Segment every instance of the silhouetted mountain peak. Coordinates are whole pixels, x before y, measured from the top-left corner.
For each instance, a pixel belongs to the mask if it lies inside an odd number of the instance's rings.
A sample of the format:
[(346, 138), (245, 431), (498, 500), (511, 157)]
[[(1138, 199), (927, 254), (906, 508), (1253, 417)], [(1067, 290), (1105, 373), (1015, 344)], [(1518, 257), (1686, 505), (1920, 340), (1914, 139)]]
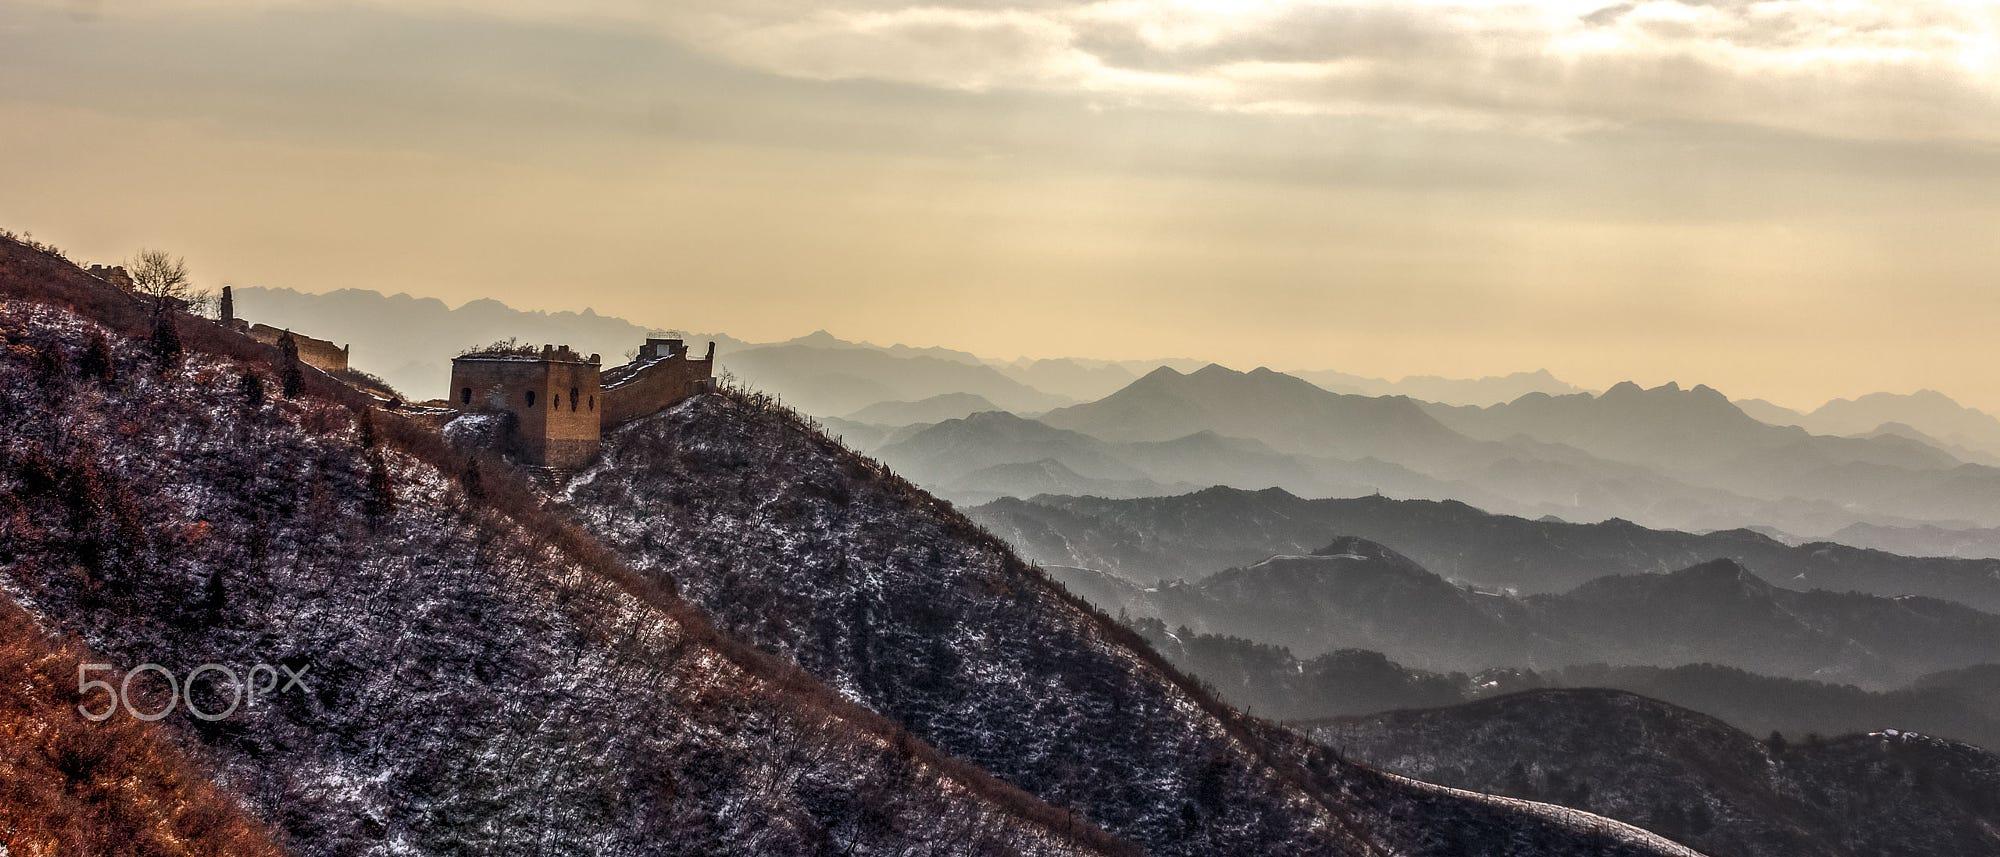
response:
[(965, 423), (975, 426), (1011, 426), (1029, 423), (1034, 423), (1036, 428), (1044, 428), (1042, 424), (1003, 410), (990, 410), (972, 413), (960, 419)]
[(807, 334), (788, 340), (785, 344), (792, 344), (812, 346), (834, 346), (848, 344), (824, 329), (817, 329)]
[(1161, 384), (1186, 377), (1186, 375), (1171, 366), (1162, 365), (1147, 373), (1127, 388), (1136, 387), (1142, 384)]
[(1312, 552), (1316, 556), (1348, 556), (1372, 559), (1387, 559), (1405, 562), (1411, 561), (1380, 543), (1354, 536), (1340, 536), (1326, 546)]
[(1728, 558), (1721, 558), (1691, 566), (1676, 572), (1672, 572), (1669, 576), (1689, 580), (1721, 582), (1740, 582), (1752, 581), (1762, 584), (1746, 567), (1736, 560)]

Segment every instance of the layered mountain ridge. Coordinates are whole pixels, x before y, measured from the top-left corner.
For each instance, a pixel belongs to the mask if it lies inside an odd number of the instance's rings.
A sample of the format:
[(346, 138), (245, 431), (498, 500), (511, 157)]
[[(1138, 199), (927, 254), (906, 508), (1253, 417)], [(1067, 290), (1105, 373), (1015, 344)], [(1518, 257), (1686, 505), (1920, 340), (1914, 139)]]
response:
[(1936, 599), (1793, 590), (1772, 586), (1732, 559), (1714, 560), (1673, 572), (1602, 577), (1563, 593), (1518, 596), (1456, 585), (1380, 544), (1348, 536), (1308, 555), (1281, 555), (1199, 579), (1147, 588), (1095, 582), (1096, 597), (1115, 599), (1104, 608), (1202, 632), (1242, 637), (1284, 647), (1308, 657), (1341, 649), (1372, 649), (1423, 669), (1470, 671), (1499, 667), (1551, 668), (1597, 662), (1648, 667), (1712, 662), (1776, 676), (1846, 682), (1868, 687), (1898, 686), (1926, 673), (1986, 663), (2000, 648), (2000, 617)]
[(1047, 565), (1095, 568), (1144, 584), (1175, 578), (1196, 579), (1224, 568), (1254, 562), (1272, 554), (1308, 554), (1339, 533), (1381, 542), (1444, 577), (1484, 587), (1534, 593), (1563, 591), (1601, 576), (1675, 570), (1715, 559), (1733, 559), (1755, 570), (1766, 580), (1792, 589), (1850, 590), (1891, 597), (1913, 595), (1952, 600), (1990, 612), (2000, 612), (2000, 560), (1912, 557), (1824, 542), (1790, 545), (1746, 528), (1698, 533), (1648, 528), (1622, 520), (1585, 524), (1487, 513), (1463, 502), (1362, 497), (1347, 499), (1306, 499), (1284, 491), (1213, 488), (1183, 495), (1120, 500), (1067, 496), (999, 500), (970, 510), (970, 515), (1007, 539), (1028, 558)]

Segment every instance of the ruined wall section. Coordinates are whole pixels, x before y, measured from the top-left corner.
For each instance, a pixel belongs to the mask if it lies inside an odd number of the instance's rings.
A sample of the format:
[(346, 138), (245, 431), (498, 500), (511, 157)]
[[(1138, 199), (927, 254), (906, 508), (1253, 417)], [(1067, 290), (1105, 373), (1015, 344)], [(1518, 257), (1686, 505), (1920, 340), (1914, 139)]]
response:
[[(349, 364), (349, 349), (329, 341), (292, 332), (292, 336), (302, 362), (328, 372), (336, 372), (346, 370)], [(253, 339), (263, 344), (276, 345), (285, 331), (262, 323), (249, 325), (245, 332)]]
[(690, 359), (682, 352), (678, 355), (629, 364), (607, 374), (604, 396), (603, 426), (611, 428), (660, 411), (708, 389), (712, 383), (713, 359)]

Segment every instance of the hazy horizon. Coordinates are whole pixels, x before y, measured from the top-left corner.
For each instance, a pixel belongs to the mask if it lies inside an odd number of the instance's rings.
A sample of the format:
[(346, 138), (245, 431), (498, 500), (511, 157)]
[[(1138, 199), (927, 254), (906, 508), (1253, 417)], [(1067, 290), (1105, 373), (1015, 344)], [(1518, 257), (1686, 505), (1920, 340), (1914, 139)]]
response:
[[(1806, 402), (1785, 401), (1747, 391), (1727, 389), (1701, 379), (1666, 378), (1655, 381), (1624, 375), (1604, 384), (1588, 384), (1544, 367), (1497, 368), (1475, 374), (1451, 376), (1415, 372), (1372, 375), (1337, 366), (1280, 366), (1257, 363), (1235, 364), (1194, 353), (1111, 356), (1072, 353), (1026, 354), (995, 354), (973, 350), (948, 342), (916, 342), (905, 340), (872, 340), (829, 328), (815, 328), (764, 339), (746, 339), (753, 346), (777, 345), (823, 333), (846, 342), (882, 348), (943, 349), (967, 353), (986, 361), (1011, 362), (1018, 360), (1069, 359), (1108, 363), (1216, 363), (1234, 371), (1247, 372), (1260, 368), (1287, 373), (1338, 372), (1394, 383), (1423, 378), (1442, 378), (1450, 380), (1477, 380), (1543, 372), (1597, 396), (1618, 383), (1632, 382), (1649, 389), (1673, 382), (1686, 389), (1701, 385), (1714, 387), (1734, 401), (1759, 399), (1806, 414), (1834, 399), (1854, 399), (1871, 393), (1914, 394), (1927, 391), (1939, 392), (1967, 406), (1979, 407), (1949, 390), (1926, 387), (1857, 391), (1847, 395)], [(599, 312), (591, 307), (523, 307), (500, 302), (511, 310), (557, 315), (595, 313), (597, 317), (624, 321), (642, 327), (694, 336), (717, 335), (744, 339), (732, 330), (696, 330)], [(475, 302), (495, 298), (473, 298), (456, 304), (433, 296), (401, 292), (385, 295), (375, 290), (358, 289), (388, 298), (407, 298), (419, 301), (437, 301), (453, 312)], [(383, 357), (357, 352), (355, 362), (364, 369)], [(243, 286), (247, 288), (287, 289), (278, 286)], [(315, 294), (289, 289), (300, 294)]]
[(1331, 369), (1372, 377), (1496, 375), (1541, 368), (1582, 387), (1674, 381), (1801, 408), (1875, 391), (1941, 390), (1967, 404), (2000, 412), (1989, 342), (2000, 313), (1990, 254), (2000, 230), (2000, 11), (1977, 3), (1678, 2), (1495, 4), (1105, 2), (729, 4), (359, 2), (328, 6), (278, 0), (159, 0), (123, 5), (32, 1), (0, 8), (0, 67), (16, 85), (0, 97), (0, 159), (15, 167), (0, 198), (0, 223), (105, 263), (150, 245), (186, 255), (200, 282), (434, 295), (452, 304), (487, 296), (521, 309), (584, 308), (637, 321), (769, 341), (823, 328), (852, 339), (953, 347), (985, 355), (1148, 359), (1178, 354), (1242, 368)]

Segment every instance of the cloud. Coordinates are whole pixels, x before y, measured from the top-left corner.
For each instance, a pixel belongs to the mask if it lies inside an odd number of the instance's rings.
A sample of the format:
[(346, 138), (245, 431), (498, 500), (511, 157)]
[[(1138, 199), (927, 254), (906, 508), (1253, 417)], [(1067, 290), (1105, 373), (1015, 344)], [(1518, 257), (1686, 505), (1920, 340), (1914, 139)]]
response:
[(1531, 129), (1665, 121), (1735, 123), (1842, 137), (2000, 141), (2000, 10), (1988, 3), (1933, 0), (1874, 3), (1832, 0), (1642, 0), (1614, 5), (1591, 2), (1220, 2), (1216, 0), (1105, 0), (1082, 4), (956, 3), (913, 6), (860, 0), (732, 4), (682, 11), (657, 24), (731, 61), (772, 73), (816, 79), (863, 79), (948, 89), (1058, 92), (1105, 102), (1210, 110), (1371, 116)]
[[(1666, 121), (1741, 124), (1844, 138), (2000, 142), (2000, 7), (1985, 0), (1548, 0), (1356, 0), (1347, 3), (1306, 0), (935, 0), (689, 0), (666, 4), (634, 0), (362, 0), (400, 12), (424, 8), (570, 26), (607, 26), (655, 33), (751, 70), (810, 80), (863, 80), (946, 90), (1055, 93), (1109, 106), (1370, 117), (1537, 132)], [(100, 15), (281, 6), (305, 0), (133, 0), (116, 6), (61, 4)]]

